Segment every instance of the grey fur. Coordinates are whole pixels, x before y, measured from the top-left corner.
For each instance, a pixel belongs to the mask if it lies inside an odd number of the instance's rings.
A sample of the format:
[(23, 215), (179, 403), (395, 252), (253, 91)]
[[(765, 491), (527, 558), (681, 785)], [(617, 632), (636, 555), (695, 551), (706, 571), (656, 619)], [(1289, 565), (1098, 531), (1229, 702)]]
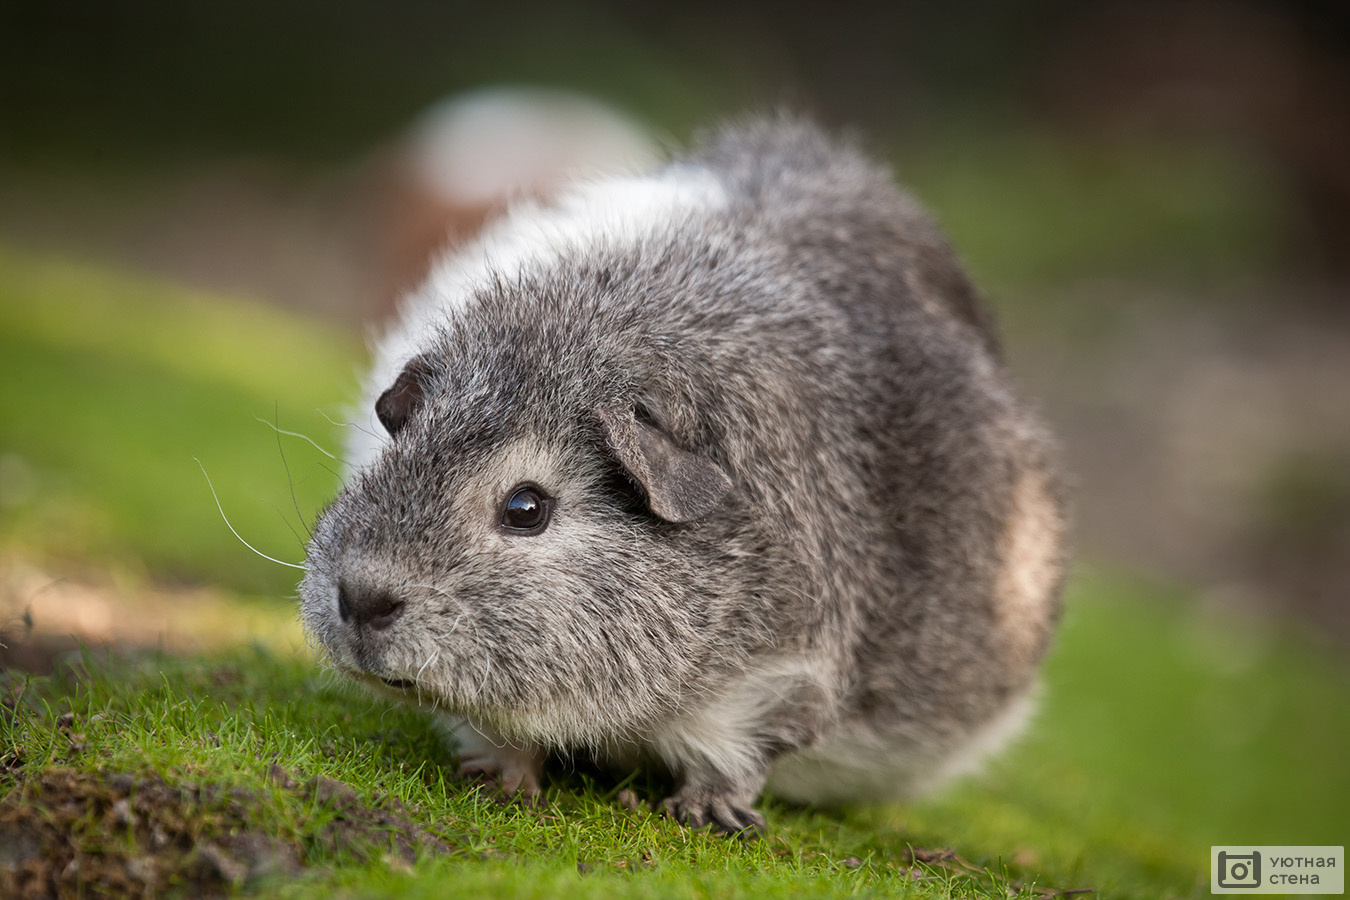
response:
[[(1045, 432), (1011, 390), (990, 319), (938, 229), (882, 169), (801, 121), (781, 118), (722, 130), (653, 178), (712, 177), (726, 201), (672, 215), (631, 240), (600, 238), (487, 281), (416, 343), (416, 405), (399, 404), (397, 435), (352, 478), (316, 525), (302, 589), (304, 623), (339, 669), (371, 685), (468, 720), (466, 766), (530, 790), (542, 750), (586, 751), (605, 759), (660, 759), (683, 779), (665, 808), (684, 821), (732, 832), (763, 826), (753, 805), (767, 781), (784, 796), (820, 801), (910, 793), (932, 782), (973, 745), (991, 743), (1030, 690), (1058, 614), (1064, 532), (1058, 463)], [(526, 537), (500, 528), (500, 507), (517, 477), (553, 494), (553, 518), (544, 533)], [(337, 610), (338, 584), (402, 601), (397, 620), (380, 631), (343, 621)], [(693, 462), (641, 461), (654, 445)]]

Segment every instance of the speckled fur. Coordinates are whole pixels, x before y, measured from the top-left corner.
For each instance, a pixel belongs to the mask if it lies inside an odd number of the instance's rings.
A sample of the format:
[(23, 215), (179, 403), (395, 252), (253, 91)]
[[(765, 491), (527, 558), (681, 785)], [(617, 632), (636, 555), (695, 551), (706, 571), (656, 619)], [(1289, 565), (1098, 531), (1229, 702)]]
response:
[[(1011, 390), (990, 319), (935, 226), (880, 168), (806, 124), (783, 118), (726, 129), (647, 180), (680, 202), (649, 204), (613, 227), (549, 228), (550, 209), (520, 209), (444, 268), (461, 273), (452, 284), (429, 283), (379, 351), (365, 409), (415, 354), (424, 364), (424, 402), (395, 437), (354, 447), (349, 483), (316, 525), (302, 589), (304, 623), (338, 668), (362, 681), (461, 718), (485, 737), (472, 752), (476, 769), (491, 774), (494, 742), (515, 784), (529, 783), (517, 770), (546, 749), (663, 761), (683, 778), (666, 809), (686, 822), (734, 832), (763, 825), (753, 805), (764, 785), (801, 800), (875, 799), (928, 787), (963, 753), (978, 757), (1015, 729), (1058, 614), (1064, 531), (1057, 464), (1046, 434)], [(717, 464), (732, 486), (712, 512), (678, 525), (655, 516), (605, 437), (598, 410), (635, 409), (681, 447)], [(336, 613), (339, 580), (391, 593), (407, 607), (387, 630), (356, 629)], [(503, 498), (521, 482), (537, 483), (556, 499), (551, 525), (536, 537), (507, 534), (498, 526)], [(528, 232), (533, 250), (500, 255), (493, 247)], [(584, 221), (591, 187), (568, 215)], [(384, 688), (378, 677), (415, 682), (416, 688)]]

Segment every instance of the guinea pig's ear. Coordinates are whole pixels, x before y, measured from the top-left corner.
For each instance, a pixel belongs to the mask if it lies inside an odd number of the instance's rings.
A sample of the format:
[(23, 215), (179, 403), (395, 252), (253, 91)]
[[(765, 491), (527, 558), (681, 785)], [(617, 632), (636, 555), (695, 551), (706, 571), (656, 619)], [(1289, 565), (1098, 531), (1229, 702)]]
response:
[(396, 435), (404, 426), (409, 418), (420, 409), (424, 401), (425, 386), (430, 376), (430, 369), (424, 360), (419, 357), (410, 361), (396, 379), (394, 384), (380, 395), (375, 405), (376, 414), (390, 435)]
[(718, 465), (705, 457), (680, 449), (666, 432), (639, 419), (631, 406), (613, 405), (598, 409), (598, 417), (608, 443), (616, 459), (645, 490), (651, 511), (664, 520), (677, 523), (695, 520), (707, 514), (721, 502), (731, 486), (730, 480)]

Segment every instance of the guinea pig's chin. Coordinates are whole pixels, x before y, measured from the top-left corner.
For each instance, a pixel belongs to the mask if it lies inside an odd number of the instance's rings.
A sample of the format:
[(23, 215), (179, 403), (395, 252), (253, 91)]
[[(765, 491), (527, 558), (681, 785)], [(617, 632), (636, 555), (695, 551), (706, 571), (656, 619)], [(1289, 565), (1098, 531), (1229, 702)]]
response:
[(399, 699), (416, 701), (419, 696), (428, 696), (425, 687), (419, 691), (419, 685), (414, 680), (376, 674), (366, 670), (342, 666), (341, 670), (344, 675), (364, 685), (381, 696), (394, 697)]

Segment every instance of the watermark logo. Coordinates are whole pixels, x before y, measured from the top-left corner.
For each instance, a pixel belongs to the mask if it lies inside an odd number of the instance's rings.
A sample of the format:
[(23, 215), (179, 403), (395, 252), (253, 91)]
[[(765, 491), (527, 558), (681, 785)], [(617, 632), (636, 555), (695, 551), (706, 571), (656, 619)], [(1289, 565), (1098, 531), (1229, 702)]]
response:
[(1344, 846), (1213, 846), (1211, 850), (1211, 894), (1245, 893), (1264, 894), (1344, 894)]
[(1255, 888), (1261, 885), (1260, 869), (1261, 863), (1261, 853), (1254, 851), (1248, 854), (1230, 853), (1220, 850), (1217, 856), (1217, 886), (1223, 888)]

